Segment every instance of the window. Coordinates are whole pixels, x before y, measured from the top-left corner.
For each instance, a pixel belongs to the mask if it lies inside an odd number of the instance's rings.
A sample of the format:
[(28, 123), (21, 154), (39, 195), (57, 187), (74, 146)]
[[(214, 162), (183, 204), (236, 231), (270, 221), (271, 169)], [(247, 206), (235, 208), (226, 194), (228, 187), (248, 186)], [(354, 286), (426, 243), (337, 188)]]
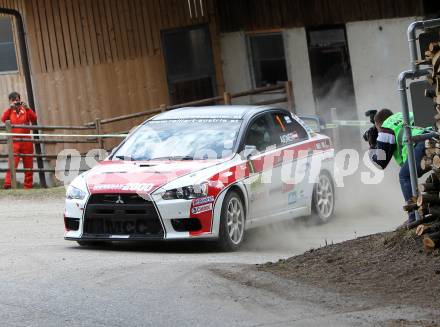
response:
[(276, 84), (280, 82), (287, 81), (287, 74), (283, 38), (281, 34), (263, 34), (261, 35), (255, 35), (249, 36), (249, 47), (252, 64), (252, 68), (255, 85), (257, 87), (262, 87)]
[(253, 122), (249, 128), (246, 136), (245, 145), (254, 145), (259, 152), (264, 152), (269, 147), (273, 144), (270, 132), (269, 124), (267, 118), (267, 114), (258, 118)]
[(274, 126), (274, 136), (276, 140), (277, 146), (283, 146), (299, 142), (308, 138), (308, 135), (306, 131), (296, 120), (292, 118), (290, 114), (280, 112), (278, 113), (271, 114)]
[(205, 25), (174, 30), (167, 30), (162, 33), (162, 42), (165, 59), (170, 96), (170, 98), (173, 104), (178, 104), (214, 97), (216, 92), (216, 79), (209, 27)]
[(13, 35), (11, 18), (7, 17), (0, 17), (0, 72), (14, 72), (18, 71), (17, 61), (14, 42)]

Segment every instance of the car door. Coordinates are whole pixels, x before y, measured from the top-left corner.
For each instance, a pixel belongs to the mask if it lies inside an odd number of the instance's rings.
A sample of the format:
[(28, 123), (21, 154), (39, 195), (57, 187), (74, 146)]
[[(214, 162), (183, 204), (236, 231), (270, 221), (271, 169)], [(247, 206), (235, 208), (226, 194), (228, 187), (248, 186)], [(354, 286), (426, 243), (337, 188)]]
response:
[(249, 197), (249, 223), (252, 225), (257, 221), (270, 216), (274, 211), (274, 206), (270, 199), (270, 193), (273, 186), (272, 180), (273, 170), (273, 158), (275, 157), (277, 150), (272, 133), (272, 127), (270, 119), (270, 115), (266, 113), (255, 117), (248, 125), (242, 144), (243, 149), (247, 146), (255, 146), (257, 151), (247, 159), (247, 163), (250, 175), (246, 178), (245, 183)]
[(270, 117), (272, 129), (272, 133), (278, 150), (278, 158), (273, 170), (273, 185), (270, 191), (270, 201), (274, 207), (273, 216), (280, 220), (294, 217), (297, 215), (302, 215), (304, 210), (307, 206), (308, 197), (307, 188), (310, 166), (312, 148), (309, 142), (309, 134), (297, 120), (288, 111), (281, 110), (270, 113)]

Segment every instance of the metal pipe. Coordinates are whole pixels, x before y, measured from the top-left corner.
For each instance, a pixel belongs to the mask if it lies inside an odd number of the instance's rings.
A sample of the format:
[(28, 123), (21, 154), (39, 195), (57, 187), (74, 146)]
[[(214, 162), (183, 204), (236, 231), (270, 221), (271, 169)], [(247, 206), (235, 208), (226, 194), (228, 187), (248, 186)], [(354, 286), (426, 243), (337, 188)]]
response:
[(405, 131), (404, 136), (405, 140), (407, 143), (408, 158), (408, 162), (410, 174), (412, 194), (413, 196), (417, 197), (418, 193), (418, 185), (416, 164), (415, 159), (415, 155), (413, 149), (413, 142), (411, 138), (410, 119), (408, 102), (407, 95), (406, 84), (406, 80), (413, 77), (414, 75), (413, 71), (403, 71), (399, 76), (399, 81), (398, 79), (401, 103), (403, 110), (403, 119), (405, 124), (404, 131)]
[[(407, 148), (408, 158), (408, 163), (410, 174), (411, 187), (413, 196), (416, 197), (418, 196), (418, 183), (417, 168), (415, 159), (414, 148), (414, 143), (412, 138), (410, 125), (411, 125), (409, 109), (407, 93), (407, 88), (406, 81), (409, 79), (413, 79), (428, 75), (430, 71), (426, 69), (422, 70), (410, 71), (405, 71), (400, 74), (398, 80), (399, 89), (401, 101), (404, 124), (404, 136)], [(416, 210), (416, 217), (417, 221), (420, 218), (418, 213)]]
[[(408, 161), (411, 182), (412, 194), (414, 196), (418, 196), (418, 181), (417, 170), (414, 151), (414, 141), (411, 134), (409, 110), (407, 94), (407, 89), (406, 82), (409, 78), (413, 79), (428, 75), (430, 71), (426, 69), (420, 70), (418, 66), (417, 36), (416, 34), (419, 29), (425, 29), (440, 26), (440, 19), (432, 19), (434, 20), (419, 21), (411, 23), (408, 28), (407, 33), (409, 46), (411, 65), (411, 71), (405, 71), (400, 74), (398, 81), (402, 107), (403, 116), (405, 124), (405, 138), (407, 143)], [(421, 219), (417, 210), (415, 214), (417, 220)]]
[[(23, 71), (27, 93), (28, 102), (30, 107), (35, 111), (35, 104), (31, 74), (29, 62), (28, 51), (26, 41), (26, 35), (23, 21), (22, 16), (19, 11), (12, 9), (4, 8), (0, 8), (0, 14), (4, 14), (14, 16), (16, 20), (17, 34), (19, 45), (20, 50), (21, 64)], [(39, 176), (41, 187), (46, 188), (47, 186), (45, 173), (41, 171), (39, 174)], [(44, 164), (42, 159), (37, 157), (37, 165), (40, 170), (44, 168)], [(40, 144), (35, 144), (35, 149), (37, 154), (42, 154), (42, 149)], [(35, 139), (38, 139), (38, 136), (35, 136)]]
[(422, 21), (417, 21), (410, 24), (408, 28), (407, 33), (409, 45), (411, 64), (412, 71), (416, 71), (417, 69), (418, 57), (417, 46), (416, 42), (417, 40), (417, 36), (416, 34), (419, 29), (424, 29), (438, 27), (440, 26), (440, 19), (434, 19), (430, 20)]
[(440, 26), (440, 19), (429, 19), (431, 20), (420, 21), (411, 23), (408, 27), (408, 31), (407, 31), (409, 47), (409, 52), (411, 59), (411, 69), (414, 71), (418, 70), (417, 69), (418, 56), (417, 51), (417, 31), (421, 29), (425, 29), (429, 28), (438, 27)]
[(421, 21), (417, 21), (410, 24), (407, 31), (408, 40), (409, 44), (410, 58), (412, 71), (416, 71), (417, 69), (417, 62), (418, 56), (417, 52), (416, 39), (416, 33), (419, 28), (423, 27), (423, 25)]

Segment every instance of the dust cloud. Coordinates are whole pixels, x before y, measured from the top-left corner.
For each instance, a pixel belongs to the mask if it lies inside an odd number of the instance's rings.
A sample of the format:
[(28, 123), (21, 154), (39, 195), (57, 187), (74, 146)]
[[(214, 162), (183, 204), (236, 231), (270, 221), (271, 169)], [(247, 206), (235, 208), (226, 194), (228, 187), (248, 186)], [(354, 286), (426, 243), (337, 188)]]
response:
[[(361, 165), (355, 174), (344, 178), (344, 187), (336, 188), (335, 216), (327, 224), (315, 225), (310, 217), (305, 217), (286, 222), (273, 224), (266, 227), (248, 231), (244, 249), (251, 251), (258, 250), (288, 251), (292, 254), (299, 254), (311, 249), (371, 234), (393, 230), (400, 225), (407, 219), (407, 215), (403, 210), (404, 200), (400, 190), (399, 177), (399, 169), (393, 159), (384, 172), (384, 178), (380, 184), (366, 185), (361, 182), (361, 173), (372, 171), (361, 162), (368, 145), (362, 139), (362, 134), (368, 127), (342, 127), (338, 129), (323, 131), (335, 142), (339, 142), (335, 146), (336, 150), (347, 149), (354, 149), (359, 152)], [(354, 101), (345, 101), (346, 97), (339, 96), (344, 88), (344, 83), (335, 83), (326, 98), (322, 98), (320, 105), (320, 115), (325, 118), (327, 123), (331, 123), (330, 109), (325, 110), (322, 108), (336, 108), (337, 116), (333, 119), (358, 120), (366, 120), (366, 117), (358, 117), (356, 107), (350, 107)], [(376, 108), (362, 108), (366, 110)]]
[(393, 230), (405, 221), (406, 215), (402, 208), (404, 201), (400, 189), (398, 177), (398, 166), (387, 167), (384, 180), (380, 184), (374, 185), (364, 185), (360, 180), (360, 173), (346, 178), (344, 187), (336, 189), (335, 215), (328, 223), (316, 225), (311, 217), (302, 217), (285, 222), (272, 224), (265, 227), (248, 230), (247, 239), (244, 245), (244, 250), (255, 251), (289, 251), (292, 255), (302, 253), (313, 248), (317, 248), (327, 245), (371, 234)]

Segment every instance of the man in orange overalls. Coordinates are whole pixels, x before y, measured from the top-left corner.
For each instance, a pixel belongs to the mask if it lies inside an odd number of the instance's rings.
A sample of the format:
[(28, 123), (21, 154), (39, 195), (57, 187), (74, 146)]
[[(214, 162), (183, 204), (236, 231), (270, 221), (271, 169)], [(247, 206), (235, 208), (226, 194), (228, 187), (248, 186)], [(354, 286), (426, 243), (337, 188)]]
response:
[[(1, 120), (4, 124), (8, 119), (12, 125), (29, 125), (37, 121), (37, 117), (34, 111), (28, 107), (25, 103), (21, 102), (20, 94), (16, 92), (12, 92), (9, 96), (10, 108), (6, 109), (1, 118)], [(32, 155), (34, 151), (33, 143), (30, 142), (14, 141), (13, 146), (14, 154), (21, 154)], [(24, 189), (31, 189), (33, 185), (33, 172), (25, 172)], [(23, 159), (23, 167), (26, 169), (33, 169), (33, 156), (24, 156)], [(13, 128), (11, 133), (26, 134), (30, 134), (30, 129), (24, 128)], [(11, 183), (10, 172), (8, 171), (5, 178), (4, 187), (6, 189), (11, 188)], [(30, 136), (14, 136), (14, 139), (26, 139), (32, 137)], [(17, 168), (21, 157), (15, 156), (15, 167)]]

